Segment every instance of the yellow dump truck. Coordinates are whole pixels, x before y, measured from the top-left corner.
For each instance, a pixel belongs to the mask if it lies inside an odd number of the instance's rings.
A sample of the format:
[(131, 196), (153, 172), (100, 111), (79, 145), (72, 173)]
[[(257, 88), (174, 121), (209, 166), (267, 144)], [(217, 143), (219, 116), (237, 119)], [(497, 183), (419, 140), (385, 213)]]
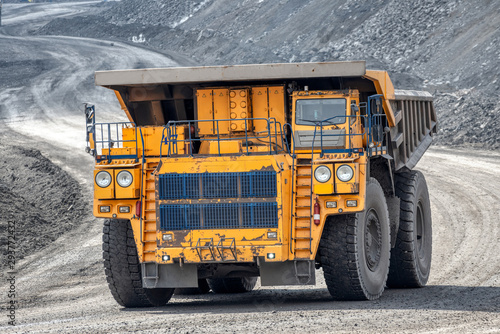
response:
[(195, 288), (216, 293), (246, 292), (253, 289), (259, 276), (261, 286), (315, 285), (317, 268), (322, 268), (329, 292), (335, 300), (371, 300), (380, 297), (385, 287), (422, 287), (427, 283), (430, 269), (432, 240), (429, 196), (424, 176), (413, 168), (431, 143), (437, 121), (431, 95), (427, 92), (395, 90), (386, 71), (366, 70), (364, 61), (349, 62), (268, 64), (128, 70), (95, 72), (95, 84), (114, 90), (129, 122), (95, 123), (95, 108), (87, 104), (87, 151), (95, 157), (93, 213), (104, 219), (103, 250), (105, 271), (111, 293), (119, 304), (128, 307), (162, 305), (168, 302), (175, 288)]

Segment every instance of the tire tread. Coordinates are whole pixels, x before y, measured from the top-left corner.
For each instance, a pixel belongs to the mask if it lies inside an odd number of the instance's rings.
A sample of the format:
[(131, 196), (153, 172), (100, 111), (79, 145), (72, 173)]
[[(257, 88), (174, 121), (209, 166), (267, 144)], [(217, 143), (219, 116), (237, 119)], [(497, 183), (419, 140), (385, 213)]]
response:
[[(379, 298), (382, 294), (383, 290), (376, 294), (369, 294), (365, 287), (365, 283), (360, 272), (359, 252), (357, 244), (357, 229), (360, 224), (359, 215), (343, 215), (331, 217), (331, 221), (327, 221), (325, 225), (320, 243), (320, 260), (323, 268), (325, 281), (331, 296), (336, 300), (373, 300)], [(371, 179), (368, 183), (375, 183), (378, 187), (380, 192), (383, 194), (382, 188), (375, 179)], [(388, 212), (386, 212), (386, 217), (388, 217)]]
[(164, 305), (170, 298), (174, 289), (146, 289), (142, 288), (141, 266), (138, 260), (137, 251), (130, 222), (121, 220), (110, 219), (104, 221), (103, 232), (103, 254), (105, 273), (109, 289), (112, 295), (119, 305), (126, 307), (148, 307)]
[[(428, 274), (426, 278), (419, 277), (418, 268), (417, 257), (413, 235), (415, 226), (414, 222), (416, 213), (415, 211), (417, 207), (414, 203), (418, 203), (417, 194), (418, 186), (419, 182), (425, 182), (423, 174), (418, 171), (410, 171), (396, 174), (395, 181), (396, 196), (400, 198), (401, 207), (400, 208), (400, 223), (395, 246), (391, 252), (391, 261), (387, 286), (393, 288), (412, 288), (426, 286)], [(428, 193), (426, 193), (427, 199), (428, 201)]]

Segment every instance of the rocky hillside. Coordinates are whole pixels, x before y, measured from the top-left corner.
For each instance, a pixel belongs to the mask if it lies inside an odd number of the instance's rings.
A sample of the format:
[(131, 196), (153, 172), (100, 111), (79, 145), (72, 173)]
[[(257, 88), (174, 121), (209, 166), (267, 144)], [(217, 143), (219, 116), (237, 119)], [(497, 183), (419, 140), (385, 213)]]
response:
[(369, 68), (389, 70), (397, 88), (426, 89), (435, 94), (440, 124), (439, 144), (476, 145), (485, 148), (500, 148), (500, 105), (498, 101), (500, 84), (500, 2), (491, 0), (468, 1), (440, 0), (407, 1), (395, 0), (378, 0), (369, 2), (358, 0), (186, 0), (181, 2), (173, 0), (154, 0), (146, 1), (125, 0), (111, 4), (98, 15), (69, 19), (58, 19), (40, 30), (40, 34), (64, 34), (121, 39), (181, 55), (198, 64), (225, 64), (279, 62), (352, 60), (366, 59)]

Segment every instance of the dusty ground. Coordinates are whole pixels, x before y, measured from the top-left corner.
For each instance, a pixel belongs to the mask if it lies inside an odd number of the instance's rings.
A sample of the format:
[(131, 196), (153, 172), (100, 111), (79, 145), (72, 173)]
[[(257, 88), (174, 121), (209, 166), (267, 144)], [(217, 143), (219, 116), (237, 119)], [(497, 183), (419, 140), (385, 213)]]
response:
[[(80, 220), (67, 232), (40, 250), (35, 250), (17, 263), (17, 327), (8, 326), (5, 311), (8, 288), (5, 271), (0, 273), (0, 332), (74, 332), (83, 333), (136, 331), (189, 333), (208, 332), (346, 332), (449, 333), (500, 332), (500, 234), (498, 221), (500, 217), (500, 153), (434, 147), (428, 151), (417, 167), (426, 175), (431, 196), (434, 228), (434, 247), (432, 271), (428, 287), (414, 290), (387, 290), (379, 301), (367, 302), (332, 302), (321, 278), (316, 287), (268, 288), (257, 287), (252, 293), (237, 295), (174, 296), (166, 307), (135, 310), (121, 309), (111, 297), (105, 281), (101, 259), (101, 222), (88, 214), (69, 211)], [(96, 102), (100, 120), (114, 119), (120, 112), (109, 91), (93, 88), (91, 74), (95, 69), (143, 66), (168, 66), (175, 63), (164, 55), (129, 45), (99, 40), (52, 36), (23, 36), (27, 26), (40, 24), (41, 17), (61, 13), (69, 15), (87, 5), (44, 7), (44, 14), (17, 21), (13, 10), (23, 10), (21, 6), (7, 4), (3, 9), (10, 17), (10, 27), (0, 30), (0, 55), (18, 68), (10, 70), (0, 67), (0, 131), (3, 151), (10, 150), (13, 156), (23, 156), (14, 148), (19, 146), (42, 161), (49, 159), (75, 180), (83, 198), (91, 199), (92, 159), (84, 153), (84, 129), (80, 103), (90, 101)], [(24, 170), (27, 165), (9, 169), (22, 177), (30, 174)], [(34, 186), (25, 191), (43, 194)], [(2, 201), (10, 194), (2, 190)], [(5, 183), (5, 173), (0, 180)]]
[(321, 278), (315, 288), (259, 288), (248, 294), (230, 295), (174, 296), (166, 307), (135, 310), (129, 310), (119, 307), (108, 292), (102, 268), (100, 249), (100, 222), (90, 219), (71, 232), (65, 234), (43, 250), (27, 258), (20, 263), (18, 284), (20, 309), (18, 313), (18, 327), (10, 328), (2, 324), (0, 330), (7, 332), (53, 332), (70, 331), (82, 333), (140, 331), (160, 331), (187, 333), (238, 332), (250, 333), (283, 331), (294, 332), (338, 332), (459, 333), (483, 333), (500, 331), (500, 241), (498, 223), (500, 203), (496, 190), (500, 187), (500, 153), (476, 152), (432, 148), (417, 166), (426, 175), (431, 196), (434, 230), (434, 248), (432, 271), (428, 287), (421, 289), (386, 291), (381, 299), (373, 302), (332, 302)]

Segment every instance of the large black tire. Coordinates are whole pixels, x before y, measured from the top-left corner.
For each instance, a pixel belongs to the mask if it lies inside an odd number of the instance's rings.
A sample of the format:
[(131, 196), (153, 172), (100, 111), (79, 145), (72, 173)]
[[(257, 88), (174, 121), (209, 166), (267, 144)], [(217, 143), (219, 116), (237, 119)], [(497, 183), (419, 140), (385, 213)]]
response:
[(396, 174), (395, 182), (396, 194), (400, 199), (401, 206), (400, 213), (400, 222), (395, 246), (391, 252), (391, 260), (389, 276), (387, 286), (393, 288), (415, 288), (425, 286), (428, 280), (430, 271), (432, 252), (432, 224), (430, 203), (427, 185), (424, 177), (422, 173), (418, 171), (413, 171)]
[(376, 180), (372, 178), (367, 182), (366, 193), (366, 206), (363, 212), (353, 215), (332, 216), (326, 222), (320, 243), (320, 259), (327, 287), (334, 300), (373, 300), (379, 298), (383, 293), (389, 270), (390, 256), (390, 226), (387, 205), (382, 188)]
[(105, 272), (109, 288), (113, 297), (120, 305), (128, 308), (143, 307), (161, 306), (166, 304), (172, 296), (174, 289), (159, 288), (155, 289), (146, 289), (142, 288), (142, 279), (141, 266), (138, 259), (137, 251), (130, 220), (104, 220), (103, 235), (103, 253)]
[(179, 288), (175, 289), (175, 295), (193, 295), (206, 294), (210, 292), (210, 288), (206, 279), (199, 279), (198, 282), (198, 287), (194, 288)]
[(243, 293), (252, 291), (255, 286), (257, 281), (257, 277), (243, 277), (239, 278), (225, 278), (207, 279), (208, 284), (214, 293)]

